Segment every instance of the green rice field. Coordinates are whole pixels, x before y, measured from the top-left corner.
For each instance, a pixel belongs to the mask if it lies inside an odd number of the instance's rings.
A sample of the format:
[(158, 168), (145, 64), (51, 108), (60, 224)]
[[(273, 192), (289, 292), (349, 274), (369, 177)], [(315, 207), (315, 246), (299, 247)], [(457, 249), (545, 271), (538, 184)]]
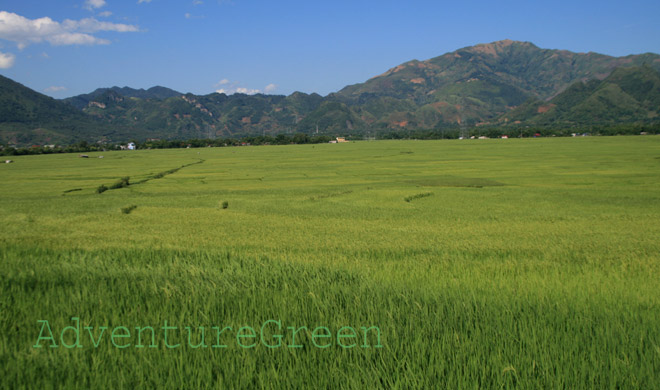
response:
[(0, 168), (0, 389), (88, 388), (92, 389), (201, 388), (234, 389), (655, 389), (660, 388), (660, 136), (357, 142), (336, 144), (127, 151), (92, 153), (86, 159), (74, 154), (20, 156)]

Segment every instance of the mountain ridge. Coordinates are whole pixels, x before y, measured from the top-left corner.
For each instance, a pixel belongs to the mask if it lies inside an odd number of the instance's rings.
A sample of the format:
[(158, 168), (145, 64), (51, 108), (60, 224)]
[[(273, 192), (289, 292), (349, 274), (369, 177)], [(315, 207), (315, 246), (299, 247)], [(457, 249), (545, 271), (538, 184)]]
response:
[[(296, 133), (340, 135), (365, 134), (472, 128), (476, 126), (571, 126), (579, 124), (654, 123), (659, 120), (653, 108), (660, 91), (651, 87), (648, 97), (640, 98), (646, 84), (641, 79), (655, 85), (655, 72), (660, 71), (660, 55), (651, 53), (614, 57), (597, 53), (574, 53), (566, 50), (542, 49), (530, 42), (503, 40), (461, 48), (426, 60), (407, 61), (361, 83), (350, 85), (326, 96), (296, 92), (288, 96), (280, 95), (211, 94), (205, 95), (183, 94), (168, 88), (156, 86), (146, 90), (127, 87), (100, 88), (90, 93), (71, 97), (57, 102), (66, 106), (54, 105), (54, 100), (37, 99), (35, 91), (16, 94), (23, 98), (11, 100), (12, 88), (0, 86), (0, 100), (8, 103), (0, 120), (0, 142), (28, 143), (107, 140), (118, 141), (122, 140), (211, 138)], [(608, 80), (605, 86), (599, 87), (616, 69), (633, 69), (627, 86), (640, 91), (625, 91), (624, 80)], [(583, 109), (568, 114), (561, 107), (553, 110), (552, 106), (571, 99), (578, 101)], [(54, 108), (39, 119), (27, 114), (34, 104)], [(72, 114), (71, 108), (84, 116)]]
[(604, 121), (629, 121), (638, 118), (654, 119), (660, 117), (660, 73), (647, 65), (639, 67), (617, 68), (603, 80), (592, 79), (585, 82), (576, 82), (568, 88), (549, 101), (531, 100), (503, 115), (498, 121), (506, 123), (510, 121), (535, 125), (561, 124), (565, 126), (574, 125), (585, 125), (591, 123), (600, 123)]
[[(595, 78), (603, 79), (617, 67), (634, 66), (650, 62), (656, 70), (660, 70), (660, 56), (656, 54), (631, 55), (623, 57), (614, 57), (596, 53), (575, 53), (565, 50), (542, 49), (530, 42), (505, 40), (465, 47), (424, 61), (415, 60), (406, 62), (364, 82), (345, 87), (336, 93), (337, 98), (349, 104), (363, 103), (370, 100), (386, 97), (412, 101), (420, 107), (430, 104), (438, 103), (461, 108), (454, 112), (440, 112), (439, 118), (444, 122), (467, 122), (472, 125), (489, 123), (496, 117), (505, 113), (510, 107), (517, 106), (530, 97), (548, 100), (560, 93), (574, 82)], [(387, 121), (387, 117), (367, 110), (367, 114), (375, 116), (375, 123)], [(425, 122), (423, 126), (437, 126), (438, 123)]]
[(148, 89), (135, 89), (127, 86), (123, 87), (114, 86), (109, 88), (98, 88), (91, 93), (78, 95), (63, 99), (62, 100), (81, 110), (88, 106), (88, 104), (96, 98), (110, 91), (114, 92), (126, 98), (155, 99), (165, 99), (183, 95), (183, 94), (174, 90), (160, 86), (155, 86)]
[(22, 145), (29, 145), (33, 143), (72, 143), (84, 139), (104, 139), (108, 137), (121, 136), (116, 130), (108, 128), (74, 107), (30, 89), (21, 84), (0, 75), (0, 141)]

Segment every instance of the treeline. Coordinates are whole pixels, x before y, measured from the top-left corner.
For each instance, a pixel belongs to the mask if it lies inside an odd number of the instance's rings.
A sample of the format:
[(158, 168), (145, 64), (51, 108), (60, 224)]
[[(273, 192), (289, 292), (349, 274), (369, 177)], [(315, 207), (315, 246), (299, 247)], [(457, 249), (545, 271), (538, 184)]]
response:
[[(377, 134), (372, 138), (381, 139), (417, 139), (422, 140), (455, 139), (462, 137), (479, 137), (498, 138), (505, 135), (511, 138), (521, 137), (525, 138), (538, 136), (547, 137), (557, 136), (590, 135), (610, 136), (621, 135), (660, 134), (660, 123), (647, 124), (594, 125), (557, 128), (539, 127), (474, 127), (469, 129), (451, 128), (422, 130), (400, 130)], [(290, 135), (286, 134), (254, 136), (247, 136), (240, 138), (199, 139), (181, 140), (162, 140), (132, 141), (138, 149), (164, 149), (263, 145), (312, 144), (327, 143), (335, 138), (327, 135), (320, 135), (312, 136), (302, 133)], [(118, 144), (98, 143), (93, 145), (83, 141), (78, 143), (66, 146), (17, 148), (9, 146), (0, 146), (0, 156), (9, 156), (62, 153), (79, 153), (99, 151), (119, 150), (123, 147)], [(364, 139), (360, 134), (346, 139)]]
[(572, 136), (574, 134), (581, 135), (585, 134), (589, 135), (610, 136), (621, 135), (660, 134), (660, 122), (652, 124), (630, 124), (608, 125), (591, 125), (556, 128), (552, 128), (543, 126), (532, 126), (482, 127), (475, 127), (467, 129), (461, 129), (456, 127), (441, 129), (417, 130), (399, 130), (381, 134), (376, 138), (381, 139), (417, 139), (421, 140), (428, 139), (457, 139), (461, 137), (479, 137), (484, 136), (490, 138), (498, 138), (503, 136), (507, 136), (511, 138), (521, 137), (526, 138), (538, 136), (549, 137), (555, 136), (560, 137)]
[(335, 138), (326, 135), (312, 136), (302, 133), (298, 133), (293, 135), (279, 134), (276, 136), (265, 135), (259, 136), (247, 136), (239, 138), (197, 139), (192, 139), (184, 141), (178, 140), (151, 140), (143, 142), (135, 142), (138, 149), (149, 149), (184, 148), (215, 147), (236, 146), (259, 145), (277, 145), (300, 144), (312, 144), (327, 143)]
[[(255, 145), (277, 145), (300, 144), (312, 144), (327, 143), (335, 138), (326, 135), (312, 136), (305, 134), (299, 133), (294, 135), (280, 134), (274, 137), (269, 135), (259, 136), (248, 136), (240, 138), (208, 139), (172, 140), (150, 140), (142, 142), (136, 141), (131, 141), (136, 144), (137, 149), (162, 149), (187, 148), (240, 146)], [(115, 144), (90, 144), (84, 141), (75, 144), (63, 146), (58, 145), (53, 147), (47, 146), (40, 147), (18, 148), (10, 146), (0, 146), (0, 156), (6, 156), (32, 155), (43, 154), (66, 153), (79, 153), (114, 150), (121, 150), (123, 145)]]
[[(89, 144), (85, 141), (80, 142), (75, 144), (62, 146), (58, 145), (52, 147), (50, 146), (37, 146), (18, 148), (0, 145), (0, 156), (9, 156), (30, 155), (45, 154), (68, 153), (78, 153), (98, 151), (115, 150), (115, 146), (114, 145), (100, 144)], [(116, 149), (121, 149), (118, 146)]]

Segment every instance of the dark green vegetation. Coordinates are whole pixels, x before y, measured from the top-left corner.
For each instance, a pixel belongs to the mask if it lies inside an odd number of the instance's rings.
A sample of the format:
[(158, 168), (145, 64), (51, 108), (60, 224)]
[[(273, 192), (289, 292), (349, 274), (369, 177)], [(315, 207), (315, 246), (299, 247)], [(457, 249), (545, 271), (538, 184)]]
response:
[(405, 199), (404, 197), (404, 201), (409, 202), (410, 202), (417, 199), (428, 197), (433, 195), (433, 193), (431, 192), (427, 192), (425, 193), (420, 193), (406, 197)]
[(660, 73), (648, 66), (629, 68), (619, 68), (602, 81), (596, 80), (591, 80), (585, 83), (579, 82), (572, 85), (563, 92), (549, 101), (531, 100), (504, 115), (501, 121), (518, 121), (528, 125), (548, 125), (552, 124), (575, 125), (585, 125), (599, 123), (629, 122), (640, 119), (653, 120), (657, 121), (660, 116)]
[(130, 185), (129, 178), (130, 177), (123, 177), (109, 187), (109, 189), (118, 189), (127, 187)]
[[(165, 149), (188, 148), (266, 145), (314, 144), (327, 143), (335, 138), (325, 135), (309, 135), (301, 133), (297, 133), (293, 135), (279, 134), (275, 136), (266, 135), (260, 136), (244, 136), (240, 138), (193, 139), (187, 140), (149, 140), (142, 142), (135, 142), (138, 149)], [(84, 141), (71, 145), (64, 146), (58, 145), (52, 145), (25, 147), (9, 146), (0, 149), (0, 156), (32, 155), (45, 154), (74, 153), (113, 150), (121, 150), (121, 145), (113, 143), (105, 143), (89, 144)], [(636, 129), (633, 134), (638, 134), (640, 130)]]
[[(559, 134), (566, 127), (615, 126), (637, 127), (657, 125), (659, 92), (657, 86), (660, 55), (650, 53), (616, 58), (594, 53), (576, 53), (560, 50), (541, 49), (530, 43), (507, 40), (464, 48), (424, 61), (407, 62), (361, 84), (349, 86), (326, 97), (296, 92), (289, 96), (233, 94), (186, 95), (161, 87), (142, 90), (113, 87), (70, 98), (66, 102), (84, 112), (86, 116), (32, 91), (19, 91), (6, 79), (0, 80), (0, 102), (8, 103), (0, 116), (0, 142), (22, 145), (102, 141), (211, 139), (290, 134), (373, 137), (434, 131), (438, 138), (458, 137), (460, 130), (490, 129), (496, 134), (506, 134), (509, 128), (534, 126)], [(49, 107), (46, 111), (34, 107)]]
[(121, 208), (121, 212), (124, 214), (129, 214), (138, 207), (136, 205), (132, 205), (130, 206), (129, 206)]
[[(0, 388), (381, 388), (660, 389), (660, 254), (660, 136), (477, 140), (352, 142), (347, 144), (104, 152), (104, 159), (67, 155), (17, 156), (14, 164), (0, 164), (0, 224)], [(269, 319), (282, 321), (282, 327), (327, 327), (335, 334), (341, 326), (379, 326), (384, 348), (341, 348), (335, 340), (327, 350), (313, 347), (310, 335), (301, 332), (304, 348), (288, 348), (290, 333), (281, 348), (239, 348), (231, 338), (223, 339), (229, 348), (191, 348), (186, 335), (173, 334), (168, 343), (182, 343), (179, 349), (167, 349), (159, 336), (156, 348), (134, 348), (135, 338), (118, 340), (132, 345), (124, 350), (114, 347), (106, 333), (95, 349), (86, 331), (81, 331), (82, 348), (33, 348), (41, 328), (37, 320), (48, 320), (57, 339), (64, 327), (73, 325), (71, 317), (79, 317), (81, 327), (111, 327), (163, 326), (192, 327), (192, 345), (200, 343), (200, 327), (225, 326), (259, 326)], [(97, 195), (95, 188), (129, 175), (133, 184), (184, 165), (172, 174)], [(404, 203), (404, 197), (430, 192), (434, 195)], [(127, 215), (118, 211), (129, 205), (137, 206)]]

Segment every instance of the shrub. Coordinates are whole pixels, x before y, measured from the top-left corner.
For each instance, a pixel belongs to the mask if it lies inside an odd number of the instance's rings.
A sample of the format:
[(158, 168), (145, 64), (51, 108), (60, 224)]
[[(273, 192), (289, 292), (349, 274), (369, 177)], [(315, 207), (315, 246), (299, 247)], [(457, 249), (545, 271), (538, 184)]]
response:
[(132, 205), (127, 207), (121, 208), (121, 212), (125, 214), (130, 214), (133, 210), (137, 208), (137, 206), (136, 205)]
[(420, 193), (415, 195), (409, 196), (403, 199), (407, 202), (411, 202), (413, 200), (421, 198), (426, 197), (433, 195), (433, 193), (429, 192), (425, 193)]
[(227, 209), (228, 207), (228, 201), (223, 201), (221, 205), (222, 209)]
[(129, 181), (129, 177), (124, 177), (112, 185), (109, 189), (116, 189), (128, 187), (130, 185)]
[(108, 187), (104, 186), (106, 185), (101, 185), (96, 189), (96, 193), (100, 194), (108, 190)]

